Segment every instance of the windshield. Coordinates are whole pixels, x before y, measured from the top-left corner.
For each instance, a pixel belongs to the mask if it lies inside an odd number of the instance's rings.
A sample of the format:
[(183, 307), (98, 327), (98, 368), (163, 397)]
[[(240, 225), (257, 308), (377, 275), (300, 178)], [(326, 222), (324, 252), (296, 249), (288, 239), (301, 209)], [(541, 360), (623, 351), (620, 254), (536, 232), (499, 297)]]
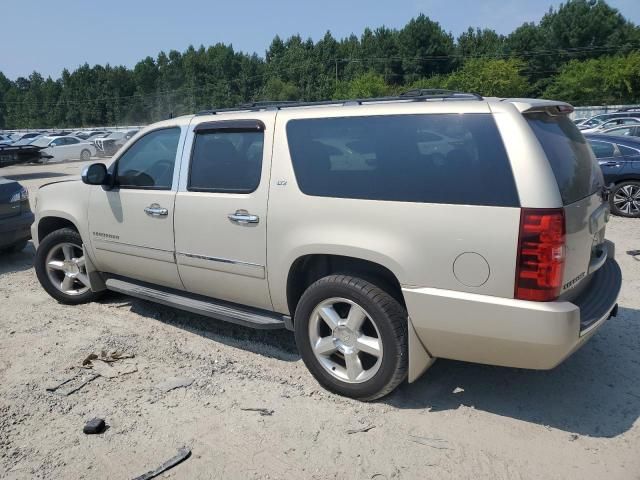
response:
[(571, 204), (594, 193), (604, 185), (602, 173), (589, 145), (573, 122), (567, 116), (552, 116), (545, 113), (535, 113), (526, 115), (527, 120), (544, 150), (556, 178), (564, 205)]
[(585, 126), (594, 127), (599, 125), (603, 123), (603, 120), (596, 118), (592, 118), (582, 123), (581, 126)]

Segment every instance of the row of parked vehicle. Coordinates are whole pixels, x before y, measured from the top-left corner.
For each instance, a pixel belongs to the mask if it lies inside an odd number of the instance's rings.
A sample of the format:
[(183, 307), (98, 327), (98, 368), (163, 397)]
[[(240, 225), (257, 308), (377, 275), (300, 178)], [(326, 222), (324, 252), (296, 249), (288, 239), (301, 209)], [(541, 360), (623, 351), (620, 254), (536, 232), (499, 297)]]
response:
[(0, 148), (8, 152), (19, 151), (28, 146), (35, 147), (39, 150), (39, 162), (48, 163), (78, 160), (88, 161), (92, 156), (109, 157), (116, 153), (122, 145), (137, 133), (140, 129), (126, 129), (124, 130), (91, 130), (39, 132), (0, 134)]
[(610, 203), (612, 213), (620, 216), (640, 218), (640, 107), (628, 107), (617, 111), (574, 121), (576, 125), (588, 141), (600, 165), (607, 185), (611, 185), (611, 194)]

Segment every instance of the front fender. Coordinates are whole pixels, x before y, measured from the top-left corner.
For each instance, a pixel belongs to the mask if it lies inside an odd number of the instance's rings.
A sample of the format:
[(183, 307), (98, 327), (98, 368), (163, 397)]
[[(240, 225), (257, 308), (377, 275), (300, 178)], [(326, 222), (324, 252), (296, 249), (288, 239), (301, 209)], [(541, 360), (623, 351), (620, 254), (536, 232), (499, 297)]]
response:
[(72, 223), (80, 234), (85, 245), (89, 247), (90, 253), (93, 254), (90, 241), (90, 233), (88, 229), (88, 200), (91, 187), (78, 180), (72, 180), (52, 183), (42, 186), (37, 193), (34, 212), (35, 220), (33, 227), (33, 240), (36, 248), (41, 240), (39, 233), (40, 223), (47, 218), (60, 218)]

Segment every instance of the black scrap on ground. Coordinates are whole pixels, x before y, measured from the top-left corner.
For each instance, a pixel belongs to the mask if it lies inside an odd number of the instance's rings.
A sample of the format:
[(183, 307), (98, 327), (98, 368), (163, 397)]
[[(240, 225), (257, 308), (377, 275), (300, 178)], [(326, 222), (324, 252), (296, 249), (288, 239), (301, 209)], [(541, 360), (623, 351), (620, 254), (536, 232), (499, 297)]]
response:
[(179, 449), (177, 455), (173, 457), (164, 463), (156, 469), (148, 472), (140, 476), (134, 478), (133, 480), (148, 480), (154, 478), (185, 460), (191, 455), (191, 450), (185, 447)]

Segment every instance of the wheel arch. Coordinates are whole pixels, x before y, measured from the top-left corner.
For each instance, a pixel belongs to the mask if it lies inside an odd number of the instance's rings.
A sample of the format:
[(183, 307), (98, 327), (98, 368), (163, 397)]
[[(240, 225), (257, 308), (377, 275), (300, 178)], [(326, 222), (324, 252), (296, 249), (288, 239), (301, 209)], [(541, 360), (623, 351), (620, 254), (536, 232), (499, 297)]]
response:
[(631, 181), (636, 182), (640, 182), (640, 175), (636, 174), (623, 174), (616, 178), (612, 183), (616, 186), (622, 183)]
[(54, 231), (64, 228), (70, 228), (80, 233), (79, 228), (73, 220), (63, 215), (58, 214), (54, 215), (48, 215), (40, 218), (37, 227), (37, 240), (38, 244), (48, 235)]
[(406, 306), (402, 293), (400, 281), (397, 276), (390, 268), (377, 262), (359, 257), (322, 253), (300, 255), (291, 264), (288, 271), (286, 283), (286, 300), (290, 315), (294, 317), (297, 305), (304, 291), (314, 282), (326, 276), (336, 274), (346, 274), (359, 277), (366, 280), (384, 290), (397, 300), (401, 305)]

